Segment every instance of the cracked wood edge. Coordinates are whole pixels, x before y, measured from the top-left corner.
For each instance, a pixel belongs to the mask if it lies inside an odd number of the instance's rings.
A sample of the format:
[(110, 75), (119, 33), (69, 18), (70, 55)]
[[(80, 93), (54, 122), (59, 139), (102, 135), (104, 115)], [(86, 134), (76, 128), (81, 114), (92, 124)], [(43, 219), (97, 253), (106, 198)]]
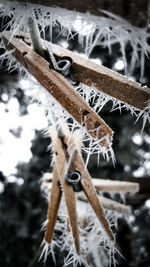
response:
[(88, 133), (94, 138), (100, 141), (100, 145), (104, 146), (109, 149), (109, 145), (106, 136), (108, 137), (109, 142), (111, 144), (112, 140), (113, 133), (109, 126), (99, 117), (85, 101), (74, 89), (66, 79), (60, 74), (54, 70), (49, 68), (49, 63), (45, 59), (41, 57), (36, 53), (27, 45), (23, 42), (19, 41), (17, 38), (13, 37), (9, 43), (8, 42), (11, 36), (11, 32), (3, 32), (3, 38), (4, 42), (7, 49), (11, 49), (15, 48), (15, 51), (12, 53), (15, 58), (34, 76), (43, 87), (45, 87), (52, 96), (72, 115), (77, 122), (86, 127)]
[(66, 157), (62, 147), (62, 143), (60, 139), (57, 135), (57, 132), (54, 126), (50, 128), (50, 133), (52, 141), (53, 148), (55, 155), (55, 162), (57, 170), (58, 176), (60, 179), (64, 195), (68, 213), (70, 226), (71, 226), (72, 233), (77, 254), (80, 254), (80, 243), (79, 236), (77, 219), (76, 208), (76, 201), (75, 194), (71, 185), (68, 185), (65, 180), (64, 177), (67, 165)]

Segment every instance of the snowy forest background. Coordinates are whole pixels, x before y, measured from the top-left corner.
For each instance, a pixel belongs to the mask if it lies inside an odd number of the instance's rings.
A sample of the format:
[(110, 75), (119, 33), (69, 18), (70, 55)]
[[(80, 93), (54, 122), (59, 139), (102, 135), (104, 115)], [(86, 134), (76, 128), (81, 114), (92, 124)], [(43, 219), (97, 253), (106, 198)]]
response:
[[(0, 267), (16, 266), (29, 267), (55, 266), (50, 254), (46, 263), (39, 261), (40, 251), (40, 247), (43, 237), (43, 232), (40, 231), (42, 222), (45, 220), (47, 211), (47, 202), (43, 194), (40, 189), (40, 180), (44, 173), (51, 171), (50, 163), (50, 151), (47, 149), (50, 144), (50, 138), (44, 134), (44, 130), (48, 125), (47, 117), (45, 117), (41, 106), (31, 101), (34, 89), (29, 81), (20, 77), (16, 71), (9, 72), (5, 70), (6, 63), (4, 60), (0, 74), (0, 120), (1, 124), (0, 129)], [(130, 266), (131, 267), (150, 267), (150, 229), (149, 227), (150, 215), (150, 138), (149, 125), (147, 125), (142, 133), (142, 119), (135, 124), (135, 118), (131, 114), (124, 110), (120, 111), (109, 112), (109, 102), (100, 114), (102, 117), (115, 132), (114, 136), (113, 147), (116, 158), (115, 168), (111, 162), (106, 162), (102, 157), (98, 168), (95, 157), (91, 157), (88, 167), (90, 174), (95, 177), (115, 179), (139, 182), (141, 186), (139, 194), (134, 196), (128, 195), (126, 200), (128, 205), (132, 205), (133, 209), (133, 215), (129, 217), (129, 224), (124, 220), (119, 219), (117, 237), (117, 246), (119, 250), (126, 259), (118, 258), (120, 267)], [(119, 45), (114, 44), (110, 55), (108, 49), (98, 46), (90, 53), (90, 58), (96, 62), (121, 73), (124, 74), (124, 65), (120, 51)], [(53, 28), (53, 42), (58, 44), (75, 52), (83, 54), (84, 50), (78, 42), (77, 36), (67, 42), (65, 34), (59, 35), (60, 29), (59, 25)], [(150, 87), (150, 67), (149, 60), (146, 58), (144, 76), (141, 84)], [(139, 82), (140, 80), (140, 64), (137, 65), (131, 78)], [(62, 266), (63, 262), (63, 252), (57, 251), (56, 255), (57, 267)], [(127, 60), (130, 60), (131, 47), (127, 44), (126, 51)], [(1, 48), (0, 52), (1, 54), (5, 51)], [(0, 23), (2, 29), (2, 20)]]

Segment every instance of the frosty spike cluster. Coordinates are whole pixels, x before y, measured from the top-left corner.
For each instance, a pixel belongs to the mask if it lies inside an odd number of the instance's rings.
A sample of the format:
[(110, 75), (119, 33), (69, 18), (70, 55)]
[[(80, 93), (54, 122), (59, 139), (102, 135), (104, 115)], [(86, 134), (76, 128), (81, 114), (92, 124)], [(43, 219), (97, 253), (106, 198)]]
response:
[[(47, 176), (43, 177), (42, 184), (42, 190), (44, 190), (48, 196), (49, 200), (49, 205), (47, 219), (45, 223), (45, 238), (42, 245), (43, 247), (42, 255), (46, 259), (48, 254), (57, 246), (66, 250), (68, 254), (64, 262), (66, 266), (72, 263), (77, 267), (79, 263), (85, 266), (91, 266), (91, 258), (94, 259), (95, 266), (100, 266), (95, 261), (99, 262), (102, 261), (103, 265), (101, 266), (105, 266), (112, 261), (115, 267), (115, 255), (118, 251), (115, 247), (115, 238), (112, 232), (111, 227), (116, 221), (119, 216), (131, 214), (131, 210), (128, 206), (100, 196), (96, 192), (96, 188), (100, 192), (130, 192), (134, 193), (138, 191), (139, 187), (137, 183), (132, 183), (97, 179), (94, 184), (86, 167), (81, 154), (82, 137), (78, 129), (71, 133), (67, 125), (62, 125), (61, 129), (57, 130), (54, 126), (50, 127), (50, 134), (52, 141), (52, 145), (54, 153), (54, 162), (52, 175), (47, 173)], [(66, 175), (67, 165), (67, 160), (68, 156), (72, 157), (72, 153), (76, 149), (74, 157), (70, 166), (71, 172)], [(60, 236), (56, 239), (55, 230), (60, 228), (62, 232)], [(62, 218), (57, 220), (58, 216)], [(62, 195), (64, 198), (61, 202)], [(81, 185), (77, 187), (77, 183)]]
[[(79, 36), (79, 41), (86, 44), (85, 47), (86, 52), (90, 53), (94, 46), (98, 44), (102, 36), (104, 37), (103, 46), (108, 43), (109, 50), (114, 42), (114, 36), (119, 33), (121, 48), (127, 74), (127, 64), (125, 56), (125, 48), (124, 43), (129, 40), (133, 49), (130, 71), (132, 71), (138, 59), (134, 49), (141, 47), (141, 78), (144, 70), (144, 54), (149, 53), (149, 47), (146, 40), (148, 36), (147, 32), (143, 29), (139, 32), (128, 23), (124, 25), (119, 17), (105, 12), (110, 18), (102, 18), (99, 22), (95, 16), (91, 16), (92, 23), (88, 28), (88, 17), (74, 12), (55, 8), (46, 8), (42, 6), (20, 4), (8, 1), (1, 5), (1, 16), (7, 15), (11, 17), (7, 27), (11, 27), (11, 32), (4, 32), (2, 36), (6, 47), (16, 59), (28, 70), (25, 71), (32, 74), (42, 85), (37, 84), (39, 91), (38, 96), (39, 100), (44, 96), (44, 104), (48, 110), (50, 120), (53, 125), (50, 135), (51, 135), (54, 154), (53, 179), (50, 181), (44, 180), (42, 187), (46, 189), (48, 195), (51, 190), (48, 214), (48, 221), (46, 221), (46, 232), (43, 244), (44, 246), (42, 254), (46, 257), (50, 251), (54, 257), (54, 247), (58, 246), (69, 251), (64, 263), (66, 266), (72, 262), (75, 266), (82, 263), (86, 266), (91, 266), (91, 256), (95, 261), (95, 266), (99, 266), (101, 262), (104, 266), (111, 263), (112, 257), (114, 266), (116, 263), (114, 255), (117, 250), (114, 243), (115, 239), (111, 229), (112, 223), (114, 223), (117, 216), (113, 214), (118, 211), (130, 215), (130, 208), (126, 206), (104, 198), (97, 195), (95, 188), (100, 191), (106, 190), (106, 192), (113, 191), (134, 192), (138, 192), (138, 185), (134, 184), (123, 184), (107, 182), (106, 184), (102, 181), (92, 184), (91, 178), (85, 165), (80, 152), (83, 145), (82, 140), (79, 146), (75, 139), (76, 133), (75, 128), (80, 128), (83, 136), (84, 141), (89, 141), (89, 146), (84, 148), (88, 155), (87, 160), (89, 159), (89, 155), (96, 152), (101, 153), (108, 159), (114, 156), (111, 145), (112, 139), (112, 131), (109, 127), (97, 114), (109, 99), (113, 101), (113, 109), (125, 107), (138, 117), (143, 116), (144, 126), (147, 119), (150, 123), (149, 108), (150, 93), (148, 88), (142, 88), (139, 84), (127, 81), (126, 78), (107, 69), (90, 62), (88, 59), (82, 59), (65, 49), (52, 45), (52, 49), (56, 57), (60, 59), (64, 56), (68, 56), (72, 61), (72, 68), (74, 76), (79, 82), (84, 83), (78, 88), (74, 88), (68, 83), (67, 79), (50, 67), (46, 57), (44, 47), (40, 56), (35, 50), (34, 43), (32, 49), (30, 37), (26, 36), (26, 25), (29, 25), (29, 21), (31, 17), (35, 19), (40, 26), (44, 37), (45, 29), (49, 24), (50, 36), (52, 35), (52, 28), (56, 21), (61, 23), (62, 27), (62, 31), (67, 29), (69, 37), (72, 32), (72, 22), (78, 19), (85, 25), (84, 32), (80, 29)], [(72, 168), (80, 173), (82, 189), (85, 194), (78, 195), (77, 208), (78, 212), (76, 213), (75, 193), (71, 185), (66, 184), (64, 177), (68, 159), (71, 154), (73, 147), (77, 147), (77, 153)], [(56, 228), (61, 230), (62, 234), (58, 241), (54, 233), (54, 228), (56, 222)], [(61, 194), (66, 198), (61, 203), (62, 214), (59, 210), (60, 218), (56, 218), (60, 202)], [(4, 54), (3, 58), (7, 57), (10, 58), (10, 66), (13, 61), (9, 51)], [(57, 129), (63, 129), (63, 138), (58, 135)], [(68, 123), (72, 133), (71, 136), (68, 126), (63, 126), (63, 122)], [(87, 103), (93, 101), (94, 105), (93, 110)], [(95, 29), (99, 29), (97, 35), (94, 40)], [(129, 93), (130, 89), (134, 94), (131, 98)], [(105, 30), (111, 25), (112, 31)], [(67, 22), (64, 18), (69, 13)], [(17, 69), (19, 64), (14, 62)], [(109, 213), (110, 209), (114, 213)], [(118, 30), (118, 24), (121, 26)]]

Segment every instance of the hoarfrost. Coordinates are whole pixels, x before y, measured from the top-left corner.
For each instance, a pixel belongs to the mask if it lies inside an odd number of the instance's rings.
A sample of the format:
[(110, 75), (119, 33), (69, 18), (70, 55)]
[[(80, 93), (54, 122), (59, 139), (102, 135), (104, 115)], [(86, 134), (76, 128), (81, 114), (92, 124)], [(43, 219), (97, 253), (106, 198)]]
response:
[[(59, 33), (67, 34), (67, 38), (73, 38), (72, 32), (78, 35), (80, 43), (85, 47), (85, 51), (90, 54), (94, 47), (99, 44), (109, 48), (109, 52), (111, 53), (111, 46), (115, 43), (120, 43), (120, 47), (127, 75), (127, 64), (125, 52), (126, 45), (129, 43), (133, 49), (129, 73), (131, 74), (137, 61), (141, 62), (141, 78), (144, 71), (144, 62), (145, 56), (148, 57), (150, 51), (150, 47), (147, 40), (150, 35), (147, 31), (147, 29), (140, 29), (133, 26), (128, 22), (118, 16), (106, 11), (100, 11), (108, 18), (95, 16), (88, 14), (81, 14), (81, 13), (58, 8), (47, 7), (38, 5), (22, 3), (1, 0), (0, 15), (4, 21), (6, 16), (9, 16), (9, 20), (4, 30), (11, 29), (13, 35), (20, 31), (27, 32), (27, 22), (29, 17), (35, 17), (42, 33), (45, 38), (45, 31), (46, 27), (49, 27), (49, 31), (50, 39), (52, 39), (52, 27), (55, 25), (61, 25), (61, 32)], [(92, 101), (94, 111), (99, 113), (107, 102), (112, 101), (112, 107), (111, 111), (119, 109), (121, 113), (122, 108), (129, 110), (131, 114), (136, 116), (136, 121), (141, 117), (143, 120), (143, 130), (147, 120), (150, 124), (150, 116), (149, 112), (150, 106), (141, 111), (129, 105), (98, 91), (95, 87), (90, 88), (84, 85), (82, 85), (79, 91), (80, 95), (82, 95), (88, 103)], [(43, 101), (49, 117), (52, 123), (52, 118), (57, 117), (57, 125), (66, 122), (71, 116), (51, 97), (49, 97), (47, 92), (45, 92), (45, 100)], [(114, 154), (109, 141), (109, 149), (107, 150), (99, 145), (99, 141), (88, 136), (86, 129), (83, 126), (82, 131), (85, 137), (84, 140), (89, 142), (89, 148), (84, 147), (85, 152), (88, 152), (87, 163), (89, 159), (89, 155), (95, 153), (102, 153), (107, 160), (111, 157), (115, 163)], [(4, 53), (2, 59), (3, 60), (7, 58), (9, 59), (8, 66), (8, 70), (12, 71), (12, 70), (17, 69), (21, 72), (25, 73), (23, 67), (20, 67), (20, 64), (16, 62), (9, 51)], [(79, 127), (78, 123), (72, 118), (71, 123), (72, 129)], [(42, 97), (42, 93), (44, 98), (44, 93), (40, 92), (40, 100)], [(58, 115), (54, 115), (56, 110)], [(142, 58), (138, 58), (140, 54)]]
[[(27, 32), (27, 22), (29, 17), (35, 17), (40, 26), (41, 32), (45, 38), (45, 28), (49, 26), (49, 36), (52, 41), (52, 27), (55, 25), (61, 25), (61, 30), (60, 34), (67, 34), (67, 38), (73, 38), (77, 33), (80, 43), (84, 46), (86, 54), (90, 55), (95, 46), (100, 45), (104, 47), (108, 47), (110, 54), (112, 45), (116, 43), (120, 43), (120, 48), (124, 62), (125, 73), (131, 75), (137, 62), (141, 62), (141, 80), (144, 72), (144, 61), (150, 52), (150, 47), (147, 40), (150, 36), (146, 29), (139, 29), (133, 26), (129, 23), (118, 16), (105, 11), (102, 12), (109, 17), (98, 17), (87, 14), (83, 14), (59, 8), (50, 8), (42, 6), (1, 0), (0, 12), (0, 16), (4, 21), (6, 16), (9, 16), (9, 20), (4, 30), (11, 29), (12, 33), (12, 37), (20, 31)], [(114, 254), (118, 252), (113, 243), (108, 238), (95, 214), (89, 204), (81, 204), (78, 200), (78, 214), (85, 219), (85, 227), (81, 226), (80, 220), (78, 221), (81, 246), (81, 256), (77, 255), (73, 242), (72, 232), (67, 230), (68, 221), (66, 208), (64, 199), (62, 199), (59, 211), (59, 218), (56, 224), (56, 228), (62, 230), (62, 234), (57, 240), (56, 235), (50, 245), (44, 240), (42, 244), (43, 250), (41, 256), (46, 260), (48, 254), (51, 253), (55, 262), (54, 248), (57, 246), (68, 251), (68, 255), (65, 260), (64, 267), (71, 263), (75, 266), (82, 263), (87, 267), (87, 254), (94, 255), (95, 262), (95, 266), (100, 266), (100, 254), (101, 256), (101, 266), (111, 266), (111, 260), (115, 266), (116, 262)], [(82, 133), (84, 137), (82, 141), (89, 142), (89, 147), (83, 146), (83, 150), (87, 153), (87, 163), (91, 154), (95, 153), (102, 154), (107, 160), (110, 158), (115, 161), (113, 150), (107, 136), (105, 138), (109, 146), (108, 150), (100, 146), (100, 141), (91, 137), (87, 132), (85, 127), (81, 127), (71, 116), (52, 96), (26, 73), (23, 67), (11, 57), (12, 51), (3, 53), (2, 60), (9, 59), (8, 68), (10, 70), (17, 69), (29, 78), (34, 86), (34, 90), (33, 99), (44, 105), (45, 109), (45, 113), (50, 123), (59, 126), (67, 122), (72, 131), (77, 128), (81, 128)], [(88, 87), (82, 84), (78, 92), (88, 103), (92, 103), (94, 112), (99, 113), (108, 102), (112, 101), (112, 111), (119, 109), (125, 108), (131, 112), (131, 114), (136, 116), (138, 120), (141, 116), (143, 119), (143, 128), (148, 120), (150, 124), (150, 115), (149, 113), (150, 105), (143, 111), (137, 109), (107, 95), (93, 87)], [(107, 211), (106, 213), (110, 224), (117, 227), (117, 220), (119, 214)], [(132, 51), (130, 68), (128, 69), (125, 50), (127, 44), (130, 44), (133, 50)], [(42, 227), (45, 228), (47, 221)], [(0, 47), (3, 47), (2, 42)]]
[[(150, 34), (147, 30), (147, 28), (138, 28), (133, 26), (129, 22), (122, 18), (107, 11), (101, 10), (101, 13), (108, 17), (98, 16), (91, 15), (87, 13), (84, 14), (79, 12), (71, 11), (61, 8), (47, 7), (40, 5), (21, 3), (13, 1), (7, 1), (1, 0), (0, 12), (0, 16), (4, 21), (5, 16), (9, 16), (10, 19), (5, 27), (5, 31), (10, 28), (12, 32), (12, 36), (19, 31), (24, 31), (26, 34), (27, 28), (27, 22), (29, 17), (35, 17), (40, 27), (43, 37), (45, 37), (45, 29), (49, 27), (49, 37), (52, 41), (52, 29), (54, 25), (58, 25), (61, 27), (60, 34), (64, 35), (68, 38), (74, 38), (75, 35), (78, 35), (79, 40), (80, 44), (84, 47), (86, 52), (88, 55), (91, 53), (95, 46), (100, 45), (103, 47), (107, 47), (110, 54), (112, 45), (118, 43), (120, 44), (120, 50), (124, 61), (125, 71), (125, 75), (130, 74), (130, 77), (137, 63), (139, 62), (141, 67), (141, 81), (143, 77), (145, 57), (148, 57), (150, 50), (150, 46), (147, 41), (150, 36)], [(127, 44), (130, 44), (132, 49), (130, 66), (129, 69), (127, 65), (126, 54), (125, 49)]]
[[(94, 259), (95, 266), (99, 267), (100, 265), (105, 266), (111, 266), (111, 264), (116, 267), (116, 254), (119, 254), (113, 243), (105, 232), (101, 224), (93, 210), (90, 204), (85, 202), (78, 199), (77, 204), (77, 209), (78, 225), (80, 241), (80, 250), (81, 252), (79, 256), (76, 252), (70, 227), (68, 227), (68, 220), (67, 211), (64, 198), (63, 196), (61, 203), (58, 214), (58, 217), (55, 228), (61, 232), (58, 239), (56, 236), (54, 231), (54, 236), (52, 241), (49, 245), (44, 239), (41, 246), (43, 248), (40, 259), (43, 259), (45, 261), (49, 253), (53, 253), (52, 254), (54, 260), (56, 259), (54, 253), (56, 245), (60, 249), (64, 251), (65, 250), (67, 254), (66, 258), (64, 258), (64, 266), (71, 264), (75, 267), (82, 264), (85, 266), (91, 266), (90, 262), (87, 261), (87, 257)], [(110, 226), (117, 227), (117, 221), (122, 215), (117, 212), (105, 210), (106, 215), (109, 222)], [(44, 227), (43, 230), (45, 230), (47, 220), (43, 223)], [(84, 194), (81, 191), (80, 195)]]
[(143, 131), (146, 124), (146, 123), (150, 123), (150, 102), (145, 109), (141, 110), (124, 102), (119, 100), (104, 93), (97, 90), (97, 88), (93, 86), (89, 87), (85, 85), (82, 85), (80, 92), (80, 93), (89, 104), (92, 103), (93, 107), (93, 110), (97, 113), (99, 113), (108, 102), (112, 102), (112, 106), (110, 112), (112, 112), (116, 110), (119, 110), (121, 114), (122, 109), (124, 109), (130, 112), (132, 116), (135, 116), (136, 120), (135, 119), (135, 124), (141, 117), (143, 121), (142, 131)]

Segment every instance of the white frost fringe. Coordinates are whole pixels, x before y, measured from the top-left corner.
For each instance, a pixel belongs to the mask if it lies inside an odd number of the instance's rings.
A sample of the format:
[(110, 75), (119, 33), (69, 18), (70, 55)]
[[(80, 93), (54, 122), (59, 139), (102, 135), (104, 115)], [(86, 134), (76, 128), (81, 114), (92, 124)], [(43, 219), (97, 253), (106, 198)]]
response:
[[(27, 24), (28, 18), (35, 15), (40, 26), (41, 31), (44, 36), (45, 28), (49, 27), (50, 40), (52, 40), (52, 27), (57, 24), (61, 25), (61, 30), (60, 34), (65, 34), (68, 38), (72, 38), (78, 33), (79, 42), (85, 47), (86, 54), (90, 54), (93, 49), (97, 44), (108, 48), (111, 54), (111, 46), (116, 43), (119, 43), (125, 65), (125, 71), (127, 75), (127, 64), (125, 52), (126, 44), (129, 43), (133, 49), (129, 73), (131, 74), (137, 62), (140, 62), (141, 68), (141, 77), (143, 77), (144, 69), (144, 62), (145, 58), (150, 52), (150, 47), (146, 41), (150, 35), (145, 29), (139, 29), (133, 26), (129, 23), (118, 16), (105, 11), (102, 12), (108, 16), (108, 18), (94, 16), (87, 14), (83, 14), (59, 8), (52, 8), (30, 4), (0, 0), (0, 17), (4, 18), (9, 15), (10, 19), (4, 30), (11, 29), (13, 35), (20, 31), (27, 32)], [(51, 244), (47, 244), (45, 240), (43, 242), (43, 251), (41, 255), (46, 260), (48, 254), (51, 252), (55, 262), (54, 248), (57, 246), (68, 251), (68, 255), (64, 261), (64, 266), (71, 264), (76, 267), (78, 263), (82, 263), (86, 266), (89, 266), (87, 262), (87, 253), (92, 254), (95, 262), (95, 266), (104, 266), (111, 266), (111, 260), (115, 267), (116, 261), (114, 255), (117, 250), (104, 233), (103, 229), (93, 211), (89, 205), (79, 201), (77, 207), (79, 216), (87, 220), (85, 228), (79, 227), (80, 240), (81, 246), (81, 256), (76, 254), (71, 232), (67, 230), (67, 212), (64, 204), (64, 200), (62, 200), (59, 212), (59, 218), (56, 224), (56, 229), (62, 230), (62, 236), (56, 239), (55, 235)], [(60, 105), (52, 96), (24, 71), (24, 70), (11, 56), (11, 52), (6, 51), (1, 58), (3, 60), (9, 58), (9, 70), (17, 69), (21, 70), (30, 79), (33, 86), (33, 98), (45, 107), (45, 111), (51, 124), (61, 125), (69, 120), (70, 126), (72, 131), (76, 128), (80, 126)], [(143, 128), (145, 125), (146, 121), (150, 122), (149, 107), (142, 111), (136, 109), (99, 91), (95, 88), (82, 85), (80, 90), (78, 91), (85, 99), (88, 103), (93, 101), (94, 105), (93, 109), (99, 113), (106, 103), (111, 100), (112, 102), (112, 110), (125, 108), (138, 118), (143, 116)], [(114, 161), (114, 154), (110, 143), (107, 151), (99, 145), (100, 141), (90, 137), (84, 127), (80, 127), (84, 136), (84, 141), (89, 141), (89, 148), (82, 147), (89, 155), (95, 153), (102, 153), (107, 160), (111, 157)], [(120, 215), (116, 213), (107, 212), (108, 219), (111, 225), (116, 226), (117, 219)], [(105, 255), (104, 250), (108, 252), (109, 256), (109, 261)], [(0, 47), (3, 47), (2, 42)], [(95, 37), (95, 30), (97, 33)], [(88, 155), (87, 162), (89, 157)]]
[[(78, 34), (79, 41), (85, 48), (86, 53), (89, 55), (95, 46), (100, 45), (104, 47), (108, 47), (110, 55), (112, 45), (118, 43), (120, 44), (120, 49), (125, 66), (125, 74), (129, 73), (131, 74), (135, 67), (138, 62), (141, 67), (141, 80), (144, 73), (144, 67), (145, 55), (147, 58), (150, 51), (150, 46), (147, 41), (150, 36), (150, 33), (147, 32), (147, 28), (138, 28), (133, 26), (129, 22), (122, 18), (109, 12), (100, 10), (105, 15), (107, 15), (107, 18), (101, 16), (97, 16), (91, 15), (87, 13), (82, 13), (59, 8), (50, 7), (28, 3), (21, 3), (13, 1), (0, 0), (0, 15), (4, 20), (6, 16), (10, 16), (10, 21), (6, 24), (5, 30), (10, 28), (13, 32), (12, 37), (16, 32), (21, 31), (27, 32), (27, 21), (30, 16), (36, 16), (37, 22), (39, 23), (41, 31), (45, 38), (45, 29), (49, 26), (49, 36), (52, 41), (52, 30), (53, 26), (58, 25), (62, 28), (59, 34), (63, 34), (69, 38), (74, 38), (74, 36)], [(127, 72), (127, 63), (125, 50), (127, 44), (130, 44), (132, 48), (132, 52), (130, 66), (129, 70)]]
[[(41, 246), (43, 250), (42, 251), (40, 259), (46, 260), (48, 255), (51, 253), (55, 263), (55, 254), (54, 252), (56, 247), (63, 251), (66, 251), (67, 255), (64, 259), (64, 267), (72, 264), (73, 267), (77, 267), (79, 263), (82, 264), (86, 267), (91, 266), (90, 262), (88, 262), (88, 253), (92, 257), (92, 261), (94, 261), (94, 266), (99, 267), (101, 262), (101, 266), (105, 267), (106, 266), (116, 266), (116, 254), (119, 254), (118, 250), (115, 248), (114, 244), (108, 237), (103, 229), (103, 228), (89, 203), (86, 203), (82, 201), (77, 200), (77, 210), (79, 233), (81, 250), (81, 254), (77, 255), (75, 248), (71, 231), (68, 228), (68, 219), (66, 206), (65, 201), (63, 196), (60, 206), (58, 214), (58, 218), (56, 224), (55, 229), (60, 230), (61, 234), (58, 238), (55, 234), (50, 245), (44, 239)], [(111, 226), (117, 227), (117, 222), (118, 218), (122, 217), (123, 215), (119, 213), (115, 212), (105, 211), (108, 220)], [(46, 230), (45, 229), (47, 222), (46, 220), (43, 225), (42, 230)], [(85, 221), (84, 225), (82, 225), (81, 221)]]
[[(97, 44), (108, 48), (111, 54), (111, 46), (116, 43), (120, 43), (120, 48), (125, 65), (125, 71), (127, 75), (127, 64), (125, 52), (126, 45), (130, 44), (133, 49), (131, 58), (129, 74), (131, 74), (138, 61), (141, 67), (141, 78), (143, 77), (144, 71), (144, 64), (145, 56), (148, 56), (150, 52), (150, 46), (147, 41), (150, 36), (146, 28), (141, 29), (133, 26), (130, 23), (116, 15), (105, 11), (102, 12), (109, 17), (106, 18), (95, 16), (89, 14), (85, 14), (60, 8), (45, 7), (45, 6), (28, 3), (21, 3), (13, 1), (0, 0), (0, 15), (4, 20), (7, 15), (10, 19), (3, 30), (11, 29), (13, 35), (20, 31), (27, 32), (27, 26), (28, 18), (35, 16), (42, 32), (45, 38), (45, 29), (49, 26), (49, 36), (52, 41), (52, 27), (56, 25), (61, 25), (61, 30), (59, 34), (64, 34), (68, 38), (72, 38), (78, 33), (79, 42), (85, 47), (85, 51), (89, 54)], [(88, 102), (96, 99), (93, 109), (98, 113), (108, 101), (112, 100), (112, 110), (119, 109), (125, 108), (131, 112), (131, 114), (136, 116), (138, 121), (139, 117), (143, 118), (143, 129), (147, 121), (150, 123), (150, 113), (149, 115), (150, 105), (141, 111), (129, 105), (98, 91), (93, 87), (82, 86), (80, 93), (85, 99)], [(88, 152), (89, 154), (100, 152), (108, 158), (114, 158), (110, 143), (110, 148), (107, 154), (105, 149), (101, 148), (96, 140), (92, 140)], [(10, 52), (6, 52), (0, 58), (2, 63), (3, 59), (10, 58), (8, 68), (10, 70), (17, 69), (21, 71), (20, 64), (10, 57)], [(62, 114), (58, 118), (66, 120), (71, 116), (57, 104), (58, 114)], [(48, 101), (44, 103), (50, 107), (56, 106), (56, 102), (48, 97)], [(77, 125), (77, 123), (73, 121), (73, 130)], [(89, 135), (86, 134), (87, 140), (90, 141)], [(45, 99), (47, 98), (48, 94), (47, 92)], [(51, 108), (52, 112), (56, 110)], [(3, 47), (2, 41), (0, 46)], [(50, 104), (55, 102), (55, 104), (51, 105)], [(83, 128), (81, 129), (86, 132)]]
[[(47, 117), (51, 125), (56, 125), (58, 129), (62, 125), (66, 123), (68, 124), (72, 132), (76, 129), (80, 128), (83, 138), (83, 145), (82, 150), (86, 153), (87, 157), (86, 161), (86, 165), (89, 163), (90, 155), (97, 154), (97, 164), (99, 165), (100, 154), (109, 162), (110, 158), (115, 165), (115, 157), (114, 152), (112, 148), (112, 144), (109, 140), (107, 134), (104, 138), (108, 145), (109, 150), (100, 145), (100, 141), (88, 134), (86, 127), (81, 126), (56, 100), (55, 98), (50, 95), (48, 91), (37, 82), (27, 71), (20, 63), (16, 61), (14, 57), (11, 54), (12, 51), (7, 51), (0, 57), (2, 60), (6, 59), (8, 60), (7, 67), (8, 71), (16, 70), (30, 82), (31, 92), (32, 101), (36, 101), (40, 105), (44, 107), (45, 114)], [(93, 110), (98, 114), (108, 102), (112, 102), (111, 112), (119, 109), (121, 114), (121, 109), (125, 109), (131, 113), (131, 115), (136, 117), (136, 123), (140, 117), (143, 121), (142, 131), (143, 130), (147, 122), (150, 124), (150, 103), (144, 110), (140, 110), (108, 95), (104, 93), (97, 90), (94, 86), (89, 87), (81, 83), (78, 89), (74, 88), (85, 100), (89, 105), (92, 105)]]
[(111, 101), (112, 105), (110, 112), (117, 110), (117, 109), (121, 112), (122, 109), (125, 109), (131, 113), (131, 115), (136, 117), (136, 119), (135, 124), (141, 117), (143, 120), (142, 132), (144, 130), (146, 123), (149, 123), (150, 125), (150, 103), (148, 103), (148, 106), (143, 110), (141, 110), (130, 105), (126, 103), (108, 95), (102, 92), (98, 91), (96, 87), (89, 87), (85, 85), (82, 85), (81, 89), (81, 93), (80, 93), (87, 102), (89, 104), (93, 102), (94, 108), (93, 106), (93, 110), (97, 113), (99, 113), (107, 103)]

